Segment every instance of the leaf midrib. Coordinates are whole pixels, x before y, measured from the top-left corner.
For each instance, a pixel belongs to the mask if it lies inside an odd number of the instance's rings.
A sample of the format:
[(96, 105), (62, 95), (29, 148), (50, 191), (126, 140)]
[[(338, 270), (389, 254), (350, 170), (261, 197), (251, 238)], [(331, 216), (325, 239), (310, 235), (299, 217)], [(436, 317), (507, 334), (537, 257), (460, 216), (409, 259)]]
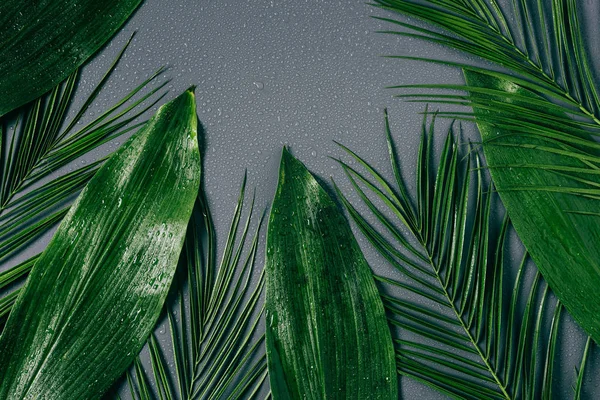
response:
[(420, 234), (416, 235), (422, 248), (424, 249), (429, 265), (434, 271), (436, 279), (444, 294), (448, 307), (452, 309), (460, 325), (466, 334), (471, 344), (474, 348), (498, 387), (506, 400), (514, 400), (507, 391), (506, 385), (505, 385), (497, 374), (495, 370), (491, 365), (487, 357), (483, 353), (479, 347), (477, 342), (464, 322), (459, 312), (451, 298), (438, 272), (439, 271), (432, 255), (422, 239)]

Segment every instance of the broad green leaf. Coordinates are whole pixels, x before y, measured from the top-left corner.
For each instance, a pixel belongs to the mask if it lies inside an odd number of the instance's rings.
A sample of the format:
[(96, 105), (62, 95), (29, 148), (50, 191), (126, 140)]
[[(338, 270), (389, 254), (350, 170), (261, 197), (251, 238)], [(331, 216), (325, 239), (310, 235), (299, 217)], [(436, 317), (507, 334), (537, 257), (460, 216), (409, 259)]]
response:
[(302, 163), (293, 157), (284, 148), (280, 169), (279, 183), (272, 207), (268, 230), (266, 264), (266, 286), (267, 354), (272, 394), (274, 399), (342, 399), (347, 398), (368, 399), (397, 399), (398, 393), (393, 347), (383, 308), (372, 275), (346, 220), (334, 202)]
[(14, 306), (0, 340), (0, 399), (46, 398), (51, 399), (72, 399), (97, 398), (118, 378), (134, 359), (156, 322), (169, 288), (182, 247), (188, 222), (199, 186), (200, 166), (194, 93), (190, 90), (160, 108), (154, 117), (104, 164), (86, 186), (67, 214), (47, 248), (38, 259)]
[(0, 26), (2, 30), (0, 37), (0, 116), (44, 94), (66, 78), (112, 37), (138, 6), (142, 0), (43, 0), (39, 1), (27, 0), (3, 0), (0, 4)]
[[(600, 298), (596, 295), (600, 284), (600, 227), (599, 222), (600, 198), (593, 191), (600, 183), (598, 170), (581, 158), (588, 153), (559, 141), (537, 135), (512, 134), (511, 130), (501, 129), (487, 122), (495, 120), (495, 111), (482, 109), (475, 105), (474, 109), (478, 127), (481, 133), (484, 151), (491, 175), (517, 232), (549, 285), (575, 319), (596, 341), (600, 343)], [(502, 100), (502, 91), (535, 100), (539, 97), (509, 81), (478, 73), (465, 71), (468, 86), (497, 90), (499, 94), (471, 94), (477, 100), (477, 104)]]

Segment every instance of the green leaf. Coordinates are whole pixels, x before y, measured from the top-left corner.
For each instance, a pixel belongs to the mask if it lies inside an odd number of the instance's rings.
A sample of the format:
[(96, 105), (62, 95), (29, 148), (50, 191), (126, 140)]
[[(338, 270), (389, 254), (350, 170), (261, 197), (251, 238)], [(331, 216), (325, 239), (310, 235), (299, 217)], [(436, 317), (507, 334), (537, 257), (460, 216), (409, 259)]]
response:
[[(383, 19), (402, 28), (389, 33), (417, 38), (457, 50), (495, 64), (482, 66), (471, 59), (461, 62), (449, 62), (423, 57), (398, 57), (404, 59), (421, 60), (463, 68), (468, 79), (467, 85), (404, 85), (399, 87), (451, 90), (449, 94), (424, 95), (438, 103), (474, 107), (472, 112), (442, 112), (441, 116), (477, 122), (483, 139), (486, 158), (495, 184), (519, 234), (548, 283), (577, 321), (596, 341), (600, 341), (600, 322), (597, 318), (600, 302), (594, 294), (600, 282), (598, 203), (600, 199), (600, 145), (596, 139), (600, 134), (600, 92), (591, 64), (580, 21), (583, 8), (576, 0), (553, 0), (546, 3), (538, 0), (521, 0), (500, 6), (496, 0), (465, 0), (457, 3), (444, 0), (374, 0), (378, 6), (426, 21), (435, 27), (419, 26), (413, 23)], [(423, 94), (417, 94), (416, 99), (421, 102)]]
[(156, 115), (109, 159), (90, 181), (69, 211), (47, 248), (38, 259), (10, 315), (0, 341), (0, 399), (51, 398), (56, 399), (97, 398), (118, 378), (134, 359), (157, 320), (173, 277), (199, 184), (200, 168), (194, 93), (189, 90), (176, 99), (160, 108)]
[(346, 220), (334, 202), (301, 162), (293, 158), (285, 148), (281, 160), (279, 183), (272, 207), (268, 228), (266, 266), (266, 286), (267, 354), (273, 398), (339, 399), (348, 398), (397, 399), (397, 383), (390, 331), (386, 324), (383, 307), (370, 271)]
[(111, 38), (139, 5), (142, 0), (109, 0), (105, 1), (87, 0), (48, 0), (36, 1), (4, 0), (0, 5), (0, 25), (2, 29), (0, 40), (0, 116), (40, 96), (65, 79)]
[[(517, 232), (546, 280), (576, 321), (598, 342), (600, 342), (600, 300), (595, 293), (600, 284), (600, 233), (598, 217), (593, 216), (600, 208), (600, 197), (590, 192), (600, 185), (600, 176), (590, 173), (597, 171), (577, 157), (585, 153), (557, 140), (533, 135), (516, 134), (512, 131), (485, 121), (493, 121), (500, 115), (499, 111), (479, 109), (475, 104), (474, 109), (478, 127), (482, 137), (485, 156), (493, 179)], [(468, 86), (497, 90), (500, 94), (471, 94), (480, 103), (503, 101), (502, 91), (520, 95), (523, 103), (527, 98), (540, 99), (536, 95), (509, 81), (474, 72), (464, 71)], [(570, 168), (577, 172), (566, 173)], [(545, 146), (549, 151), (541, 151)], [(582, 183), (578, 178), (587, 180)]]

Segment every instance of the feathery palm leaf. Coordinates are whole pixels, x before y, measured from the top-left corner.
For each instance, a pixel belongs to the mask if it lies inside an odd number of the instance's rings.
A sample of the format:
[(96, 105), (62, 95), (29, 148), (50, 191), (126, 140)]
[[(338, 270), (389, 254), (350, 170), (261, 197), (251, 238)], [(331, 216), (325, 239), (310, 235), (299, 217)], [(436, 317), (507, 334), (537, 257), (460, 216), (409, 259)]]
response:
[(508, 2), (493, 0), (469, 0), (459, 1), (437, 0), (375, 0), (377, 6), (428, 22), (435, 27), (423, 27), (413, 23), (381, 18), (402, 28), (389, 33), (421, 39), (457, 50), (490, 62), (496, 66), (478, 66), (475, 61), (453, 62), (417, 57), (398, 57), (405, 59), (419, 59), (463, 68), (466, 80), (466, 85), (403, 85), (395, 88), (450, 90), (441, 94), (408, 94), (415, 101), (424, 101), (423, 97), (430, 97), (438, 103), (471, 106), (473, 111), (439, 113), (443, 116), (476, 122), (480, 131), (487, 165), (490, 169), (492, 178), (517, 232), (553, 291), (577, 321), (596, 341), (600, 341), (600, 302), (595, 294), (599, 285), (600, 233), (597, 220), (600, 203), (600, 145), (597, 140), (600, 130), (600, 97), (580, 23), (582, 3), (575, 0), (524, 0)]
[[(589, 127), (597, 131), (600, 127), (599, 111), (600, 99), (581, 30), (576, 0), (552, 0), (548, 5), (536, 0), (514, 1), (512, 5), (501, 7), (496, 0), (468, 0), (464, 1), (428, 0), (421, 2), (413, 0), (375, 0), (376, 6), (429, 22), (442, 30), (426, 28), (414, 24), (387, 18), (377, 18), (406, 28), (410, 31), (384, 31), (392, 34), (417, 38), (454, 49), (489, 61), (499, 66), (502, 70), (494, 71), (467, 63), (455, 63), (419, 57), (393, 56), (404, 59), (415, 59), (457, 66), (470, 70), (491, 73), (495, 76), (512, 81), (527, 89), (559, 102), (561, 111), (568, 107), (573, 114), (589, 120)], [(466, 89), (463, 85), (446, 85), (443, 89)], [(431, 88), (440, 88), (440, 85), (424, 85)], [(511, 25), (507, 22), (513, 19), (517, 22)], [(571, 121), (571, 125), (579, 125)]]
[[(548, 287), (537, 272), (531, 277), (532, 266), (526, 253), (518, 266), (516, 279), (507, 281), (507, 272), (513, 264), (507, 256), (510, 227), (507, 217), (501, 225), (492, 207), (494, 194), (486, 184), (479, 162), (475, 157), (475, 172), (471, 172), (471, 156), (465, 157), (456, 142), (452, 130), (447, 133), (436, 172), (433, 148), (434, 121), (428, 126), (423, 122), (421, 143), (418, 154), (416, 182), (416, 197), (412, 197), (402, 178), (386, 115), (386, 131), (391, 163), (396, 187), (390, 184), (364, 160), (346, 147), (341, 146), (366, 173), (361, 172), (345, 162), (340, 162), (355, 191), (383, 229), (378, 229), (356, 210), (349, 200), (336, 189), (351, 216), (370, 243), (401, 274), (401, 278), (376, 277), (383, 285), (381, 294), (389, 314), (390, 325), (399, 329), (400, 335), (395, 339), (398, 372), (432, 387), (454, 398), (501, 399), (520, 399), (549, 398), (555, 381), (560, 378), (552, 372), (560, 357), (557, 343), (560, 336), (562, 306), (553, 299)], [(576, 389), (576, 397), (581, 392), (588, 345), (585, 350)], [(410, 296), (395, 297), (387, 293), (386, 284)], [(388, 215), (393, 215), (406, 230), (401, 230)]]
[[(482, 73), (514, 84), (540, 97), (525, 94), (510, 87), (481, 87), (477, 85), (428, 84), (391, 86), (395, 88), (448, 90), (454, 92), (444, 95), (410, 94), (399, 97), (426, 98), (440, 103), (470, 106), (480, 110), (494, 110), (493, 116), (478, 116), (477, 121), (489, 122), (499, 131), (510, 132), (510, 135), (536, 136), (548, 142), (562, 144), (564, 154), (577, 159), (584, 159), (591, 164), (576, 173), (595, 173), (595, 164), (600, 163), (598, 152), (600, 145), (593, 140), (600, 132), (600, 100), (581, 31), (575, 0), (553, 0), (550, 6), (538, 1), (526, 0), (516, 1), (510, 9), (515, 15), (510, 15), (493, 0), (469, 0), (462, 2), (452, 2), (444, 0), (428, 0), (422, 3), (411, 0), (375, 0), (378, 6), (429, 22), (442, 30), (431, 29), (387, 18), (377, 18), (406, 28), (410, 31), (383, 31), (392, 34), (417, 38), (461, 51), (496, 64), (502, 68), (494, 70), (467, 63), (451, 62), (421, 57), (391, 56), (395, 58), (420, 60), (460, 67), (467, 71)], [(476, 122), (476, 112), (442, 113), (438, 115)], [(521, 22), (511, 26), (506, 22), (512, 18)], [(575, 171), (561, 171), (567, 175)], [(456, 94), (456, 90), (468, 93)], [(502, 135), (498, 135), (494, 141), (498, 141)]]
[(167, 321), (174, 363), (169, 362), (155, 335), (151, 336), (148, 342), (152, 374), (144, 372), (143, 362), (139, 358), (125, 377), (133, 399), (223, 399), (254, 398), (265, 380), (267, 373), (266, 357), (261, 348), (264, 340), (264, 334), (257, 335), (257, 326), (263, 311), (261, 298), (264, 282), (262, 271), (256, 284), (251, 283), (258, 246), (260, 221), (254, 235), (250, 238), (250, 228), (254, 205), (253, 199), (245, 223), (242, 219), (246, 182), (244, 178), (221, 262), (217, 264), (215, 253), (215, 233), (205, 197), (201, 191), (190, 223), (181, 259), (181, 270), (174, 295), (166, 307)]
[[(54, 178), (50, 178), (51, 174), (77, 159), (102, 145), (142, 126), (146, 122), (134, 122), (138, 117), (157, 103), (165, 94), (158, 94), (166, 83), (158, 85), (145, 93), (141, 92), (163, 72), (162, 67), (107, 110), (79, 128), (86, 113), (117, 66), (131, 40), (130, 38), (101, 80), (72, 119), (67, 121), (80, 74), (79, 70), (70, 75), (68, 79), (43, 96), (18, 110), (15, 114), (0, 118), (0, 261), (5, 265), (25, 246), (58, 223), (65, 215), (71, 202), (99, 168), (106, 157)], [(0, 290), (5, 294), (0, 300), (0, 319), (7, 315), (18, 293), (18, 289), (7, 293), (7, 289), (27, 275), (35, 262), (36, 256), (20, 264), (3, 269), (0, 275)]]

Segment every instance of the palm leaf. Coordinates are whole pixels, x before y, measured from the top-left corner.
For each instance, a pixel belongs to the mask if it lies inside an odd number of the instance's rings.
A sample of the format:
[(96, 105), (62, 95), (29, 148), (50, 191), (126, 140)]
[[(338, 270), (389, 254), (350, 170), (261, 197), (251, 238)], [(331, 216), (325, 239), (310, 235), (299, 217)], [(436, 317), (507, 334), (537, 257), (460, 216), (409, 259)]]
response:
[(200, 155), (198, 150), (196, 104), (193, 92), (188, 90), (174, 100), (162, 106), (151, 120), (121, 147), (98, 171), (86, 186), (62, 222), (47, 248), (37, 260), (26, 283), (16, 301), (0, 340), (0, 399), (41, 398), (66, 399), (77, 398), (98, 398), (118, 378), (133, 360), (156, 322), (171, 284), (200, 182)]
[(271, 389), (274, 399), (343, 399), (348, 398), (397, 399), (398, 387), (394, 372), (394, 351), (382, 304), (367, 264), (348, 223), (331, 197), (302, 163), (296, 159), (284, 148), (280, 166), (278, 187), (273, 202), (267, 235), (265, 308), (267, 317), (266, 344)]
[[(488, 168), (517, 232), (552, 289), (576, 320), (596, 341), (600, 340), (600, 302), (594, 294), (599, 285), (600, 233), (598, 228), (600, 144), (595, 140), (600, 132), (600, 98), (579, 22), (581, 13), (575, 0), (554, 0), (547, 2), (532, 0), (515, 1), (510, 5), (500, 5), (494, 0), (471, 0), (456, 2), (441, 0), (376, 0), (378, 6), (426, 21), (435, 27), (424, 27), (411, 23), (384, 18), (384, 20), (406, 29), (390, 32), (398, 35), (415, 37), (458, 50), (494, 63), (495, 67), (481, 67), (472, 62), (449, 62), (423, 58), (428, 61), (464, 68), (467, 81), (465, 85), (403, 85), (396, 88), (433, 89), (433, 94), (407, 95), (415, 101), (433, 100), (443, 104), (471, 106), (474, 110), (466, 112), (444, 112), (442, 116), (477, 122), (481, 135)], [(450, 90), (442, 95), (435, 94), (441, 90)], [(423, 59), (418, 57), (399, 57), (406, 59)]]
[(37, 1), (3, 0), (0, 4), (0, 25), (3, 31), (0, 40), (0, 117), (17, 108), (43, 95), (69, 76), (114, 35), (137, 7), (142, 0), (111, 0), (98, 2), (94, 0), (49, 0)]
[[(131, 39), (118, 55), (102, 79), (78, 110), (73, 110), (72, 104), (80, 74), (77, 70), (65, 81), (40, 98), (18, 110), (14, 118), (7, 116), (0, 119), (1, 136), (0, 141), (0, 261), (4, 270), (0, 273), (0, 290), (9, 297), (1, 297), (0, 317), (6, 317), (17, 294), (11, 288), (29, 274), (35, 257), (15, 266), (13, 260), (25, 246), (56, 225), (65, 215), (71, 202), (102, 164), (106, 157), (56, 177), (51, 177), (58, 170), (102, 145), (142, 126), (145, 122), (133, 123), (145, 112), (156, 104), (165, 94), (160, 94), (165, 84), (161, 84), (149, 91), (143, 92), (163, 71), (162, 67), (107, 110), (97, 115), (92, 121), (84, 123), (84, 116), (118, 65)], [(75, 111), (75, 116), (68, 121), (67, 115)]]
[[(189, 226), (180, 263), (180, 271), (171, 298), (166, 307), (167, 328), (169, 335), (170, 343), (165, 347), (160, 345), (155, 335), (151, 336), (148, 345), (151, 373), (146, 373), (142, 359), (137, 360), (125, 377), (129, 392), (134, 399), (224, 399), (253, 398), (265, 381), (267, 372), (266, 357), (262, 349), (264, 334), (258, 334), (257, 326), (262, 314), (262, 302), (260, 298), (264, 284), (262, 272), (256, 283), (252, 283), (258, 245), (260, 223), (251, 237), (251, 218), (254, 208), (253, 199), (245, 223), (242, 219), (246, 182), (245, 176), (232, 221), (222, 259), (218, 264), (215, 255), (215, 234), (211, 216), (203, 192), (199, 194)], [(171, 350), (173, 360), (165, 355)]]
[[(398, 373), (423, 383), (453, 398), (468, 399), (523, 399), (548, 398), (554, 384), (562, 378), (553, 372), (561, 357), (559, 339), (564, 339), (562, 308), (528, 258), (527, 253), (515, 261), (510, 260), (510, 223), (507, 217), (501, 224), (493, 206), (495, 194), (486, 183), (478, 159), (471, 165), (472, 156), (460, 150), (450, 129), (444, 142), (436, 171), (433, 147), (434, 121), (427, 127), (424, 120), (417, 161), (416, 196), (411, 196), (402, 178), (386, 115), (386, 134), (395, 181), (393, 185), (354, 152), (342, 146), (356, 164), (356, 168), (345, 162), (340, 162), (358, 197), (369, 209), (375, 225), (362, 215), (338, 189), (338, 194), (358, 227), (378, 253), (396, 269), (398, 277), (377, 276), (390, 323), (399, 332), (395, 338)], [(576, 398), (582, 392), (583, 371), (576, 387)], [(404, 295), (396, 296), (387, 293), (390, 286)], [(584, 371), (586, 360), (585, 354), (579, 370)], [(517, 277), (507, 279), (515, 269)]]

